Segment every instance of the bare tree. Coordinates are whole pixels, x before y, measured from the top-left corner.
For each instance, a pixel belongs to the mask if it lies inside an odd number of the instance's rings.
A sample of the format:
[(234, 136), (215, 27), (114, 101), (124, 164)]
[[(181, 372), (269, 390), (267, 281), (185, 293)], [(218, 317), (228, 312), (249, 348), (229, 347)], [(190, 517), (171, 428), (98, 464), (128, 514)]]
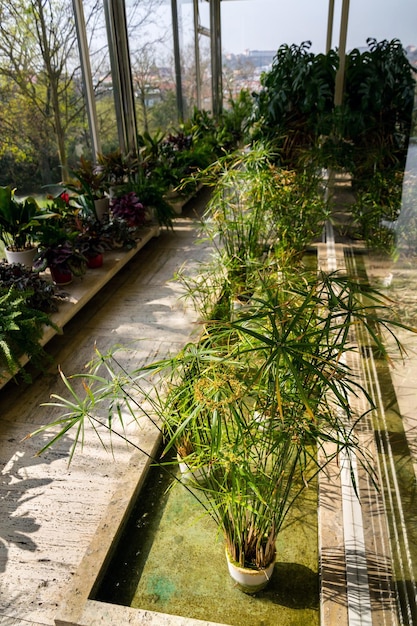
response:
[[(0, 129), (7, 131), (8, 143), (18, 143), (21, 151), (30, 144), (38, 162), (43, 182), (51, 182), (51, 168), (53, 162), (59, 162), (64, 181), (68, 174), (68, 152), (70, 141), (77, 143), (85, 134), (86, 123), (75, 25), (71, 0), (2, 0), (0, 7), (0, 88), (5, 106), (0, 110)], [(163, 4), (162, 0), (126, 0), (132, 57), (139, 63), (139, 68), (143, 76), (150, 59), (149, 49), (152, 44), (162, 44), (166, 37), (166, 24), (161, 28), (159, 11)], [(85, 10), (95, 88), (101, 95), (101, 109), (104, 103), (103, 92), (110, 106), (111, 81), (102, 0), (85, 0)], [(0, 156), (3, 149), (0, 142)], [(22, 134), (27, 135), (22, 142)], [(12, 115), (15, 126), (11, 123)]]
[(231, 55), (223, 65), (223, 76), (224, 90), (227, 94), (228, 98), (233, 100), (240, 92), (243, 89), (254, 89), (258, 87), (256, 80), (256, 68), (251, 59), (243, 55)]
[[(191, 111), (197, 102), (197, 81), (194, 48), (194, 44), (190, 43), (185, 48), (183, 55), (183, 91), (186, 102), (187, 110)], [(200, 81), (202, 109), (211, 109), (211, 77), (210, 54), (209, 42), (203, 41), (200, 44)]]
[(148, 46), (154, 49), (158, 45), (163, 46), (166, 42), (169, 35), (168, 30), (168, 22), (165, 18), (169, 13), (169, 3), (163, 0), (126, 0), (127, 25), (129, 37), (129, 42), (131, 54), (136, 56), (139, 52), (143, 50)]
[(160, 0), (126, 0), (127, 9), (129, 40), (131, 56), (134, 88), (139, 107), (139, 117), (144, 132), (149, 132), (150, 121), (149, 116), (149, 110), (157, 99), (161, 89), (162, 76), (157, 61), (170, 40), (170, 9), (169, 4)]
[(76, 53), (76, 36), (71, 4), (67, 2), (59, 2), (47, 0), (2, 0), (0, 12), (0, 76), (14, 84), (20, 93), (30, 105), (37, 123), (42, 125), (43, 134), (47, 144), (39, 154), (42, 176), (44, 180), (49, 178), (51, 149), (50, 138), (54, 138), (64, 179), (67, 174), (67, 157), (65, 141), (66, 135), (79, 114), (82, 103), (81, 94), (74, 79), (77, 65)]
[(144, 132), (149, 132), (149, 121), (148, 108), (154, 98), (157, 97), (160, 85), (160, 79), (159, 70), (156, 65), (150, 45), (135, 54), (132, 60), (133, 82), (136, 97), (139, 103), (141, 121)]

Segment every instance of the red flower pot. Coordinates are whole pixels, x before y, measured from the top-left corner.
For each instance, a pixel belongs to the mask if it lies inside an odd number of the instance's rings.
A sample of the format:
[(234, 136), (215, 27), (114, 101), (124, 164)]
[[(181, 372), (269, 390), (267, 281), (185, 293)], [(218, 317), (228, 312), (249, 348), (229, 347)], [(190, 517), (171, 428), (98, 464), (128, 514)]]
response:
[(73, 279), (72, 271), (57, 267), (50, 267), (51, 276), (53, 281), (57, 285), (67, 285), (71, 283)]
[(103, 254), (98, 254), (92, 257), (87, 257), (87, 267), (90, 268), (98, 268), (102, 266), (103, 264)]

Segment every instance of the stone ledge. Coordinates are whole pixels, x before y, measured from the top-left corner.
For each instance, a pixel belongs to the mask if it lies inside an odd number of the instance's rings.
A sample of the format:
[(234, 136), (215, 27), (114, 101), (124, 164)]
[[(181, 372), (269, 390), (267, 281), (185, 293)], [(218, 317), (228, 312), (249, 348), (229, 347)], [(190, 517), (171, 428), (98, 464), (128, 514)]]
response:
[[(43, 347), (58, 333), (62, 330), (66, 323), (70, 320), (151, 240), (151, 239), (158, 236), (160, 231), (159, 226), (147, 227), (142, 231), (136, 247), (130, 250), (118, 249), (107, 251), (104, 256), (103, 266), (96, 269), (88, 269), (86, 274), (82, 278), (78, 278), (65, 289), (69, 294), (68, 299), (61, 303), (58, 311), (50, 316), (53, 323), (57, 326), (58, 331), (51, 327), (46, 327), (40, 343)], [(3, 371), (0, 375), (0, 389), (14, 377), (9, 373)], [(29, 358), (24, 354), (20, 360), (22, 368), (28, 363)], [(50, 278), (50, 273), (46, 270), (45, 277)]]

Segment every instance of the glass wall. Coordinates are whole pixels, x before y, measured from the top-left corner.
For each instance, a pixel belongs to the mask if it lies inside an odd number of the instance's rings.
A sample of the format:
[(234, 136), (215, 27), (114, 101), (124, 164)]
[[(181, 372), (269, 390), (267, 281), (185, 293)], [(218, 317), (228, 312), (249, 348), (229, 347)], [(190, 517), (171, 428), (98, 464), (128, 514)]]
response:
[[(83, 101), (83, 83), (77, 44), (72, 1), (43, 4), (50, 42), (58, 43), (43, 51), (37, 33), (35, 13), (20, 11), (21, 1), (6, 0), (2, 5), (0, 40), (0, 94), (2, 101), (0, 116), (0, 184), (11, 182), (24, 192), (61, 179), (65, 170), (73, 165), (81, 155), (90, 157), (94, 151), (89, 131), (87, 110)], [(222, 0), (221, 5), (224, 103), (227, 109), (229, 99), (238, 97), (241, 90), (259, 91), (261, 74), (270, 68), (276, 50), (283, 44), (299, 44), (308, 38), (312, 41), (311, 51), (322, 52), (325, 47), (328, 11), (328, 2), (313, 3), (302, 0), (283, 6), (274, 0)], [(175, 66), (171, 0), (125, 0), (138, 133), (142, 133), (175, 127), (178, 123), (177, 70)], [(184, 117), (188, 116), (196, 105), (203, 110), (212, 110), (212, 91), (210, 45), (210, 3), (205, 0), (176, 0), (179, 29), (180, 68)], [(119, 146), (113, 83), (103, 3), (90, 0), (82, 0), (97, 115), (97, 131), (102, 152), (112, 151)], [(369, 0), (366, 6), (351, 2), (346, 49), (365, 45), (368, 36), (378, 40), (398, 37), (410, 53), (416, 45), (414, 25), (417, 19), (417, 4), (408, 0), (401, 0), (397, 3), (385, 2), (383, 11), (376, 0)], [(342, 1), (335, 0), (333, 46), (337, 45)], [(12, 53), (17, 50), (26, 51), (24, 70), (14, 66)], [(199, 28), (197, 56), (194, 35), (195, 23)]]

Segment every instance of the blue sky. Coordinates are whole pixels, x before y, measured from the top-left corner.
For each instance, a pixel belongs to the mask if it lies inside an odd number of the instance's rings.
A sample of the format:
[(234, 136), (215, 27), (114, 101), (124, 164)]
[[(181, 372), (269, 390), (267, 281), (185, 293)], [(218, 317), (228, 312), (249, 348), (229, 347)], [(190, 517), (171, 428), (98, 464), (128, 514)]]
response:
[[(221, 3), (223, 51), (238, 53), (250, 49), (276, 50), (283, 43), (292, 44), (311, 39), (313, 51), (320, 52), (325, 50), (328, 0), (225, 0)], [(366, 39), (371, 36), (377, 40), (399, 38), (404, 46), (417, 44), (417, 0), (350, 0), (349, 23), (347, 48), (366, 45)], [(338, 45), (342, 0), (335, 0), (335, 16), (333, 32), (333, 48)], [(208, 3), (200, 3), (201, 23), (209, 27), (208, 10)]]

